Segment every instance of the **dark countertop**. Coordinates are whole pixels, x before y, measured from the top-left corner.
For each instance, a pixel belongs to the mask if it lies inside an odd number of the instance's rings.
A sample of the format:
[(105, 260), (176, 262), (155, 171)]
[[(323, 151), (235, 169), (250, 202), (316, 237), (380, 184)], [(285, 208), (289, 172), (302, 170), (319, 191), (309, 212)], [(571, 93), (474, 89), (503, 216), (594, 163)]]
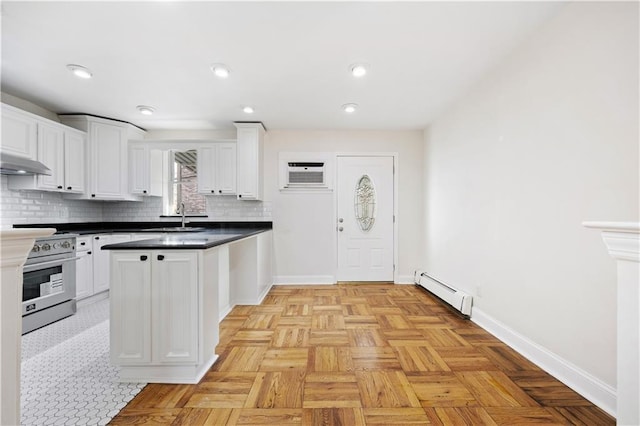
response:
[[(15, 228), (55, 228), (58, 234), (65, 233), (72, 233), (80, 235), (89, 234), (125, 232), (123, 233), (160, 232), (170, 232), (162, 229), (181, 227), (180, 221), (156, 221), (152, 222), (108, 222), (66, 223), (32, 224), (16, 224), (12, 226)], [(187, 224), (187, 228), (192, 227), (205, 228), (209, 230), (264, 229), (272, 229), (272, 221), (248, 222), (216, 222), (194, 221)]]
[(81, 235), (107, 233), (163, 233), (163, 237), (136, 241), (105, 245), (101, 249), (112, 250), (139, 250), (162, 249), (206, 249), (255, 235), (272, 229), (272, 222), (199, 222), (187, 223), (187, 231), (181, 231), (180, 222), (110, 222), (39, 224), (16, 224), (13, 228), (57, 228), (57, 235), (72, 234)]
[(207, 249), (238, 240), (271, 230), (270, 228), (239, 228), (237, 229), (211, 229), (203, 231), (193, 232), (180, 232), (168, 233), (159, 238), (105, 245), (101, 248), (104, 250), (147, 250), (170, 249)]

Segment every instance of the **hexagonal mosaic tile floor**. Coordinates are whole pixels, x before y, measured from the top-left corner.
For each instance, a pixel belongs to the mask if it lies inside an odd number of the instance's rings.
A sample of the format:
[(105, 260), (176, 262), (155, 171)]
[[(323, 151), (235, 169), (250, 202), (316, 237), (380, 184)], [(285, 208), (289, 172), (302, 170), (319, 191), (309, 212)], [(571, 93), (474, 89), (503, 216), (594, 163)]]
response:
[(109, 364), (109, 342), (108, 299), (78, 308), (77, 314), (23, 336), (21, 384), (21, 425), (105, 425), (146, 385), (116, 383), (117, 369)]

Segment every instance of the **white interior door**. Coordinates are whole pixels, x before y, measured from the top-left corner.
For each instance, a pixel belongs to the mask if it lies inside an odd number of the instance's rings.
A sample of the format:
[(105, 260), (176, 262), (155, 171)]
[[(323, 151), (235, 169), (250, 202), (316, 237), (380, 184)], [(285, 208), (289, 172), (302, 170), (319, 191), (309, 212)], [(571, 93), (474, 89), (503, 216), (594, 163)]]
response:
[(356, 157), (346, 156), (337, 158), (337, 220), (338, 264), (337, 277), (338, 281), (394, 281), (394, 166), (393, 157)]

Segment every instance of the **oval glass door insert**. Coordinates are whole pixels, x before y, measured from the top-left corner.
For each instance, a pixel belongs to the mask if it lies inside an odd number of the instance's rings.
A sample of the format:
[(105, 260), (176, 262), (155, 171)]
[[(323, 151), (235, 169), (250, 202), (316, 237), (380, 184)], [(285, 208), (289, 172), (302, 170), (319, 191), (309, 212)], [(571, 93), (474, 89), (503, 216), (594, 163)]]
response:
[(375, 221), (376, 205), (376, 192), (373, 183), (368, 175), (363, 175), (358, 181), (356, 185), (354, 198), (355, 216), (361, 230), (366, 232), (372, 229)]

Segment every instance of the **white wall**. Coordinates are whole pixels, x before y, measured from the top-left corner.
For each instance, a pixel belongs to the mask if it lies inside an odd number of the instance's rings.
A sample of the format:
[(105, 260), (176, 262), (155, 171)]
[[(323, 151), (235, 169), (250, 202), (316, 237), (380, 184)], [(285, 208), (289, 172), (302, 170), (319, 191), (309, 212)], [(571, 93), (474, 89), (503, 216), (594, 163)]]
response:
[(399, 261), (398, 268), (400, 280), (411, 279), (414, 270), (422, 265), (421, 244), (419, 236), (422, 231), (422, 215), (420, 211), (422, 204), (422, 131), (318, 131), (296, 130), (270, 130), (266, 133), (264, 158), (265, 180), (265, 201), (271, 201), (274, 232), (274, 254), (276, 282), (290, 281), (295, 282), (329, 282), (335, 278), (336, 262), (335, 219), (334, 193), (305, 194), (280, 192), (278, 188), (278, 152), (318, 152), (337, 153), (356, 152), (364, 154), (373, 152), (398, 153), (398, 166), (397, 175), (399, 192), (398, 231)]
[(603, 385), (615, 387), (616, 297), (616, 270), (598, 234), (581, 226), (582, 220), (638, 220), (639, 187), (638, 182), (638, 3), (571, 3), (544, 26), (425, 131), (425, 215), (426, 266), (434, 275), (475, 295), (474, 309), (554, 354)]

